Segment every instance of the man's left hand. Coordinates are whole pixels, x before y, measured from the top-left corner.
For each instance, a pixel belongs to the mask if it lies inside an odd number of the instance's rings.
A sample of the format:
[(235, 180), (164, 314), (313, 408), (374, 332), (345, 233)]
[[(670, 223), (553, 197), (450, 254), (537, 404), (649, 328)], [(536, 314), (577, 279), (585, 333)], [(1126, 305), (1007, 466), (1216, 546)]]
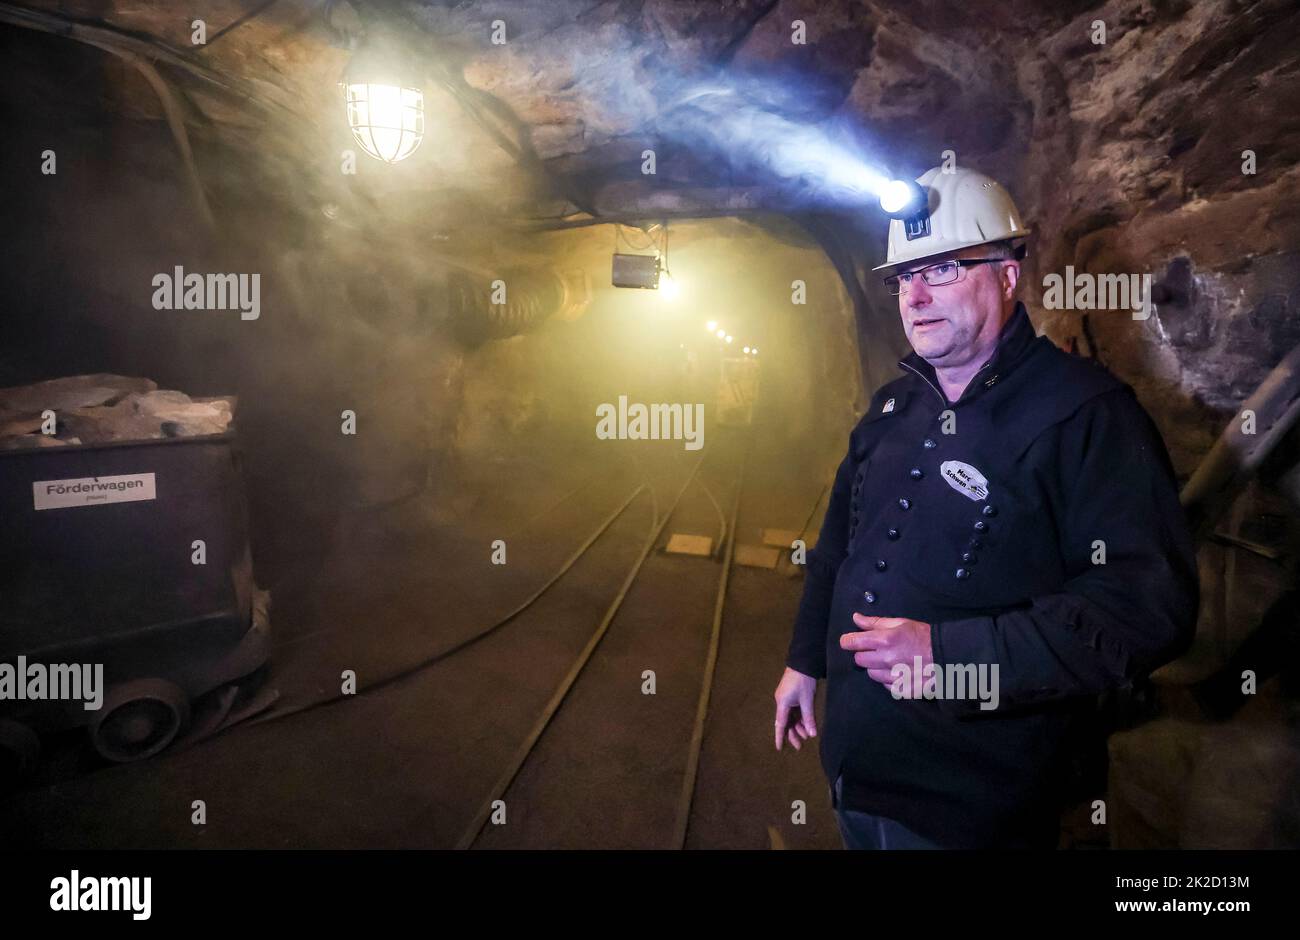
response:
[[(866, 668), (869, 678), (891, 688), (897, 679), (890, 672), (895, 665), (900, 663), (910, 670), (915, 669), (915, 659), (920, 657), (922, 670), (933, 662), (930, 624), (906, 618), (894, 617), (874, 617), (855, 613), (852, 620), (860, 628), (858, 632), (842, 634), (840, 638), (840, 648), (855, 652), (854, 660), (857, 665)], [(914, 679), (916, 689), (920, 687), (919, 676)]]

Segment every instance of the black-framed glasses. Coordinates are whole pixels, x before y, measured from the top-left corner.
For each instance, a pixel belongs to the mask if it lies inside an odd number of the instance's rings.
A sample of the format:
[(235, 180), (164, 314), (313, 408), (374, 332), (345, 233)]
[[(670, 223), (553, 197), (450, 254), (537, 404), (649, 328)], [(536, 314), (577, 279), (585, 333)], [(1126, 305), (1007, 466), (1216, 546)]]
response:
[(1000, 262), (1008, 259), (995, 258), (993, 259), (953, 259), (936, 263), (915, 271), (894, 275), (884, 278), (884, 282), (893, 296), (904, 293), (909, 289), (914, 276), (920, 275), (928, 286), (941, 286), (958, 280), (961, 268), (982, 264)]

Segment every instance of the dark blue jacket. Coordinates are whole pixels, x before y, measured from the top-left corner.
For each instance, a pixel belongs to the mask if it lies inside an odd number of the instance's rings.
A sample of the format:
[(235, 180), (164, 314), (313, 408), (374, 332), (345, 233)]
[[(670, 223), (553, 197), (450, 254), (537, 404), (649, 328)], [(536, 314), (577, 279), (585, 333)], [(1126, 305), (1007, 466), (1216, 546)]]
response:
[[(831, 783), (843, 773), (842, 807), (886, 815), (939, 842), (955, 846), (1005, 845), (1054, 817), (1069, 727), (1107, 689), (1128, 684), (1188, 648), (1199, 604), (1194, 552), (1169, 459), (1157, 429), (1130, 389), (1100, 366), (1038, 337), (1020, 303), (1001, 333), (997, 351), (954, 404), (947, 401), (930, 366), (913, 353), (899, 363), (907, 374), (881, 388), (850, 435), (849, 452), (838, 469), (817, 545), (808, 553), (805, 586), (786, 665), (828, 682), (821, 746), (822, 765)], [(982, 711), (977, 700), (900, 699), (874, 680), (839, 645), (840, 634), (857, 631), (852, 613), (913, 618), (930, 624), (935, 664), (998, 664), (999, 705)]]

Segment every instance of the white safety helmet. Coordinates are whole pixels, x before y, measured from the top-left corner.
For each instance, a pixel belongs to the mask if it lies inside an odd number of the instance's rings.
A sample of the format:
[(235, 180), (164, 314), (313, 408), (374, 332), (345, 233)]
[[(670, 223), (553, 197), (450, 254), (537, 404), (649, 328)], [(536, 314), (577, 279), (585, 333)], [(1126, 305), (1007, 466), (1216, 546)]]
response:
[(926, 207), (904, 217), (896, 217), (890, 221), (886, 262), (872, 270), (877, 271), (967, 247), (1007, 240), (1024, 239), (1029, 233), (1009, 193), (996, 181), (974, 170), (959, 168), (946, 172), (935, 166), (916, 180), (927, 199)]

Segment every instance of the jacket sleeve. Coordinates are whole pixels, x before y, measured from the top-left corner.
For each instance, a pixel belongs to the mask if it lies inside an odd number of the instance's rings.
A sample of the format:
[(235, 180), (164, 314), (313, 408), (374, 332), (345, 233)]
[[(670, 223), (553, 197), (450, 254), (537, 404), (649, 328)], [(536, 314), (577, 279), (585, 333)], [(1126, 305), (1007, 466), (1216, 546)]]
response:
[(852, 480), (855, 464), (850, 443), (849, 452), (839, 465), (832, 486), (827, 509), (815, 547), (807, 553), (804, 588), (786, 661), (788, 667), (811, 677), (824, 678), (826, 674), (825, 638), (836, 574), (847, 553), (847, 538)]
[[(1194, 549), (1167, 452), (1154, 424), (1128, 387), (1094, 397), (1052, 435), (1057, 445), (1056, 501), (1061, 555), (1067, 572), (1062, 591), (1032, 598), (1027, 607), (996, 615), (932, 624), (931, 637), (935, 664), (998, 664), (999, 708), (1100, 692), (1130, 683), (1187, 650), (1194, 634), (1199, 598)], [(948, 709), (965, 715), (979, 704), (974, 702), (949, 703)]]

